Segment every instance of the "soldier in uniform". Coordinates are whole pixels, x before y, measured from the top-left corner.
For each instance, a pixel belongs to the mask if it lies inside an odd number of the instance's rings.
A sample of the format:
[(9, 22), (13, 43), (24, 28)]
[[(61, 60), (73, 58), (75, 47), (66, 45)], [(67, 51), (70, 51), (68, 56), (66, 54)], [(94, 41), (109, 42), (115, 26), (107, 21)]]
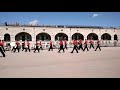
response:
[(79, 47), (78, 46), (78, 50), (82, 49), (83, 50), (82, 44), (82, 40), (80, 39), (78, 43)]
[(30, 44), (28, 40), (27, 41), (27, 47), (25, 52), (27, 52), (27, 48), (28, 49), (30, 53)]
[(2, 47), (2, 43), (0, 39), (0, 51), (2, 54), (4, 58), (5, 56), (5, 54)]
[(50, 42), (50, 47), (48, 51), (50, 51), (50, 48), (53, 52), (53, 44), (51, 40)]
[(25, 40), (22, 44), (22, 52), (25, 48)]
[(20, 44), (17, 40), (16, 43), (14, 44), (16, 44), (15, 48), (13, 52), (16, 52), (16, 48), (17, 49), (19, 53), (20, 49)]
[(97, 46), (95, 50), (96, 51), (97, 49), (98, 47), (101, 52), (100, 44), (100, 40), (98, 38), (97, 42)]
[(5, 45), (4, 40), (2, 40), (2, 47), (4, 52), (5, 52), (4, 45), (4, 43)]
[(72, 54), (75, 49), (78, 54), (78, 51), (77, 42), (78, 41), (74, 39), (73, 43), (74, 45), (73, 50), (71, 52)]
[(64, 40), (64, 44), (66, 49), (68, 49), (67, 46), (67, 42), (68, 41)]
[(36, 45), (35, 43), (36, 46), (34, 52), (34, 54), (37, 49), (39, 53), (40, 52), (39, 49), (40, 51), (37, 39), (36, 41)]
[(85, 41), (84, 46), (85, 44), (83, 52), (84, 51), (85, 51), (86, 48), (88, 52), (89, 50), (87, 46), (88, 42), (86, 38)]
[(65, 52), (63, 46), (63, 41), (61, 40), (59, 44), (60, 46), (60, 48), (58, 52), (59, 54), (62, 49), (64, 53)]
[(40, 41), (40, 49), (43, 50), (42, 45), (41, 39)]
[(12, 42), (10, 43), (12, 48), (11, 51), (12, 53), (15, 49), (15, 42)]
[(94, 42), (92, 40), (91, 38), (89, 44), (90, 42), (90, 50), (92, 46), (94, 50), (94, 44), (93, 46)]

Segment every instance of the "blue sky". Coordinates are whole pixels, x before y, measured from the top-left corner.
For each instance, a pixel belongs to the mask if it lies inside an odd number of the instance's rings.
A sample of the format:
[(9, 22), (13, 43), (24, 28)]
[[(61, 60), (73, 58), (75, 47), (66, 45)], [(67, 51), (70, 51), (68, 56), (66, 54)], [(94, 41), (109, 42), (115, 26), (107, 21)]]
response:
[(9, 23), (15, 23), (17, 22), (21, 24), (39, 24), (44, 25), (42, 24), (49, 25), (77, 25), (94, 26), (113, 26), (117, 27), (119, 26), (120, 28), (120, 12), (0, 12), (0, 23), (8, 22)]

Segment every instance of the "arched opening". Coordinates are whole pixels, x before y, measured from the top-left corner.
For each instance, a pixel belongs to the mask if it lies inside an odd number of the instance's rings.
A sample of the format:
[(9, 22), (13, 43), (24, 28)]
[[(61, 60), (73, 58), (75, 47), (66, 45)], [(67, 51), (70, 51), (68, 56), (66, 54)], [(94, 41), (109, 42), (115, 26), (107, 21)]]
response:
[(47, 33), (40, 33), (36, 36), (36, 40), (48, 41), (51, 40), (51, 36)]
[(93, 39), (91, 40), (98, 40), (98, 35), (94, 33), (90, 33), (89, 35), (88, 33), (87, 40)]
[(111, 40), (111, 35), (107, 33), (104, 33), (101, 37), (102, 40)]
[(116, 33), (114, 36), (114, 40), (118, 40)]
[(67, 40), (68, 42), (68, 36), (64, 33), (59, 33), (55, 35), (55, 41), (58, 40)]
[(10, 35), (9, 34), (5, 34), (4, 37), (4, 41), (10, 41)]
[(80, 40), (80, 39), (84, 40), (84, 36), (83, 35), (79, 33), (76, 33), (72, 35), (72, 40), (75, 39), (76, 40)]
[(22, 33), (18, 33), (15, 37), (15, 40), (20, 40), (24, 41), (27, 40), (32, 41), (32, 38), (30, 34), (25, 32), (20, 32)]

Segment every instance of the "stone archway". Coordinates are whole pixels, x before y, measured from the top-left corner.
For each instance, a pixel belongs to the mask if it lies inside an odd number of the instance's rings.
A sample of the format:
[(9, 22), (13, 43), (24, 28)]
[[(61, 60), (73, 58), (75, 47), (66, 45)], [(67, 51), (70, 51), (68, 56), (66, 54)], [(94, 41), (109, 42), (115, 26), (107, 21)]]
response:
[(84, 36), (82, 34), (78, 33), (74, 33), (72, 36), (72, 40), (75, 39), (76, 40), (80, 40), (80, 39), (84, 40)]
[(59, 33), (55, 35), (55, 41), (58, 40), (67, 40), (68, 42), (68, 36), (64, 33)]
[(24, 41), (27, 40), (32, 41), (32, 38), (30, 34), (26, 32), (21, 32), (19, 33), (15, 36), (15, 40), (20, 40)]
[(36, 40), (49, 41), (51, 40), (51, 36), (47, 33), (38, 33), (40, 34), (36, 35)]
[(98, 40), (98, 35), (94, 33), (90, 33), (89, 35), (88, 33), (87, 40), (93, 39), (91, 40)]
[(102, 40), (111, 40), (111, 35), (107, 33), (104, 33), (101, 37)]
[(114, 40), (118, 40), (118, 38), (116, 34), (114, 36)]
[(8, 33), (4, 35), (4, 41), (10, 41), (10, 33), (9, 35)]

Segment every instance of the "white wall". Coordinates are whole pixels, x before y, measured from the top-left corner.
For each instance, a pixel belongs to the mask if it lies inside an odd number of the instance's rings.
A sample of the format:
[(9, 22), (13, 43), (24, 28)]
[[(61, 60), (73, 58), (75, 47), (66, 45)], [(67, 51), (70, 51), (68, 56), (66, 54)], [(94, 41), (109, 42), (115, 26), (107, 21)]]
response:
[[(84, 37), (84, 39), (87, 39), (87, 35), (91, 33), (93, 33), (97, 34), (99, 39), (101, 40), (101, 38), (102, 34), (107, 33), (111, 35), (111, 42), (115, 41), (114, 40), (114, 36), (115, 34), (118, 35), (118, 39), (120, 40), (120, 29), (100, 29), (84, 28), (71, 28), (71, 31), (70, 28), (58, 28), (42, 27), (23, 27), (13, 26), (15, 27), (11, 26), (0, 26), (0, 39), (4, 39), (4, 36), (6, 33), (10, 34), (11, 40), (11, 41), (15, 41), (15, 35), (16, 35), (21, 32), (25, 32), (29, 33), (32, 37), (32, 41), (35, 41), (36, 39), (36, 35), (43, 32), (47, 33), (51, 36), (51, 40), (54, 41), (55, 41), (55, 35), (59, 33), (65, 33), (68, 37), (68, 42), (70, 42), (71, 38), (74, 33), (81, 33)], [(8, 28), (8, 30), (5, 29)], [(42, 30), (45, 29), (45, 31)], [(24, 29), (26, 30), (23, 30)], [(62, 30), (64, 31), (61, 31)]]

